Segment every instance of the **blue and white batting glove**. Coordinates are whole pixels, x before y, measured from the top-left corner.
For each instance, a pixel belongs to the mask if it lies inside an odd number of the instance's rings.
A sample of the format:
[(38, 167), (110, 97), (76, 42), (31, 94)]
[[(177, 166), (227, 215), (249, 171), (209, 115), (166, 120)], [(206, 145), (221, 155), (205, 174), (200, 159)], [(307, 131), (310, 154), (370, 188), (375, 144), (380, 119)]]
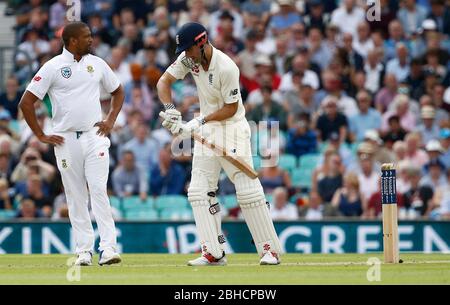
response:
[(205, 120), (204, 116), (198, 116), (187, 123), (183, 123), (174, 125), (171, 129), (171, 132), (176, 135), (180, 135), (182, 138), (186, 138), (191, 137), (192, 133), (196, 131), (199, 127), (205, 124)]
[(170, 130), (174, 124), (175, 125), (181, 123), (181, 114), (178, 110), (174, 109), (169, 109), (164, 112), (160, 112), (160, 116), (164, 119), (162, 123), (162, 126), (167, 129)]

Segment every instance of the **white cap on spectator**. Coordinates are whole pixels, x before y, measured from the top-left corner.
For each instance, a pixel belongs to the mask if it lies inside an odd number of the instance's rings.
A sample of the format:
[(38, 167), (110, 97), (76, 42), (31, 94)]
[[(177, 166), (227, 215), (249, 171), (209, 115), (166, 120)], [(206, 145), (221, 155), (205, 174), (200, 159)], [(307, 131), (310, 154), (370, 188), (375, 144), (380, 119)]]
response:
[(280, 6), (283, 5), (290, 5), (290, 6), (294, 5), (294, 1), (292, 0), (279, 0), (277, 1)]
[(308, 86), (315, 89), (316, 87), (316, 85), (313, 80), (309, 77), (303, 77), (302, 82), (301, 80), (301, 85), (306, 86)]
[(435, 21), (432, 19), (427, 19), (422, 22), (422, 26), (423, 30), (428, 30), (435, 31), (437, 29), (437, 25)]
[(426, 119), (434, 119), (435, 117), (435, 109), (431, 106), (425, 105), (427, 106), (423, 106), (421, 110), (421, 118)]
[(365, 139), (373, 141), (379, 144), (380, 146), (382, 143), (382, 141), (380, 137), (379, 136), (378, 132), (375, 130), (367, 130), (364, 135), (364, 137)]
[(450, 104), (450, 87), (448, 87), (445, 92), (444, 95), (443, 99), (446, 104)]
[(438, 152), (443, 153), (444, 151), (439, 141), (437, 140), (431, 140), (427, 143), (426, 148), (426, 150), (429, 152)]
[(262, 55), (257, 56), (254, 61), (254, 64), (257, 65), (261, 65), (270, 66), (272, 65), (272, 61), (270, 59), (267, 55), (262, 54)]

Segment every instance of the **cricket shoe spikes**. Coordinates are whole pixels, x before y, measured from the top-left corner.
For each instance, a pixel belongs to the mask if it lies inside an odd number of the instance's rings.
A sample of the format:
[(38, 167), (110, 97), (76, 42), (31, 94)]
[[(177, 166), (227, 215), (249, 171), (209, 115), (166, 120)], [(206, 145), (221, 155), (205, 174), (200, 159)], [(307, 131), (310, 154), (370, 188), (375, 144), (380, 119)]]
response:
[(277, 265), (281, 263), (281, 261), (277, 253), (269, 251), (267, 251), (261, 259), (260, 261), (260, 265)]
[(228, 263), (225, 257), (225, 252), (222, 257), (218, 259), (213, 256), (209, 253), (204, 253), (203, 255), (196, 259), (192, 260), (188, 262), (188, 266), (224, 266)]
[(91, 266), (92, 264), (92, 253), (90, 252), (81, 252), (83, 253), (79, 253), (75, 262), (75, 265), (78, 266)]
[(100, 252), (100, 256), (99, 263), (100, 266), (106, 265), (117, 264), (121, 262), (121, 258), (120, 255), (113, 250), (111, 249), (105, 249), (105, 250)]

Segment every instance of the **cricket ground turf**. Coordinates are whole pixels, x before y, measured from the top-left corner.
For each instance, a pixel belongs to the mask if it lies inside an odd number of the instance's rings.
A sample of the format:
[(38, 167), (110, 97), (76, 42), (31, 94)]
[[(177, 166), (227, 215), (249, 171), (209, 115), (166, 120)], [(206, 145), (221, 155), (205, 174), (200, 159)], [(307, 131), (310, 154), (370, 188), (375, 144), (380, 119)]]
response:
[[(308, 284), (450, 284), (450, 254), (401, 254), (402, 264), (394, 264), (368, 265), (368, 259), (377, 257), (379, 262), (383, 261), (382, 253), (374, 254), (287, 254), (282, 257), (282, 264), (278, 266), (259, 266), (257, 254), (232, 254), (228, 256), (228, 266), (189, 267), (185, 265), (187, 261), (196, 257), (196, 254), (122, 254), (123, 261), (120, 265), (105, 266), (101, 267), (97, 265), (98, 255), (94, 255), (94, 265), (80, 268), (67, 266), (74, 260), (70, 255), (0, 255), (0, 284), (167, 284), (171, 285), (200, 284), (230, 284), (234, 285), (249, 284), (275, 285)], [(378, 281), (368, 281), (368, 273), (373, 280), (379, 274)], [(380, 266), (378, 274), (374, 267)]]

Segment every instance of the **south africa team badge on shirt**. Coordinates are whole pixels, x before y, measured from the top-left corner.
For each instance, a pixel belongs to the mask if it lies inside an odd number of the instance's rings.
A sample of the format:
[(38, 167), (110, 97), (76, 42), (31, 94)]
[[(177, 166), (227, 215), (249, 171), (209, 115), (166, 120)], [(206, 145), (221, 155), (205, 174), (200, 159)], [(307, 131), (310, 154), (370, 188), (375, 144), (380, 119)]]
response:
[(69, 67), (64, 67), (62, 68), (61, 69), (61, 75), (65, 78), (67, 79), (71, 77), (72, 73), (71, 68)]
[(91, 76), (94, 71), (94, 69), (92, 65), (88, 65), (87, 68), (87, 72), (91, 74)]

